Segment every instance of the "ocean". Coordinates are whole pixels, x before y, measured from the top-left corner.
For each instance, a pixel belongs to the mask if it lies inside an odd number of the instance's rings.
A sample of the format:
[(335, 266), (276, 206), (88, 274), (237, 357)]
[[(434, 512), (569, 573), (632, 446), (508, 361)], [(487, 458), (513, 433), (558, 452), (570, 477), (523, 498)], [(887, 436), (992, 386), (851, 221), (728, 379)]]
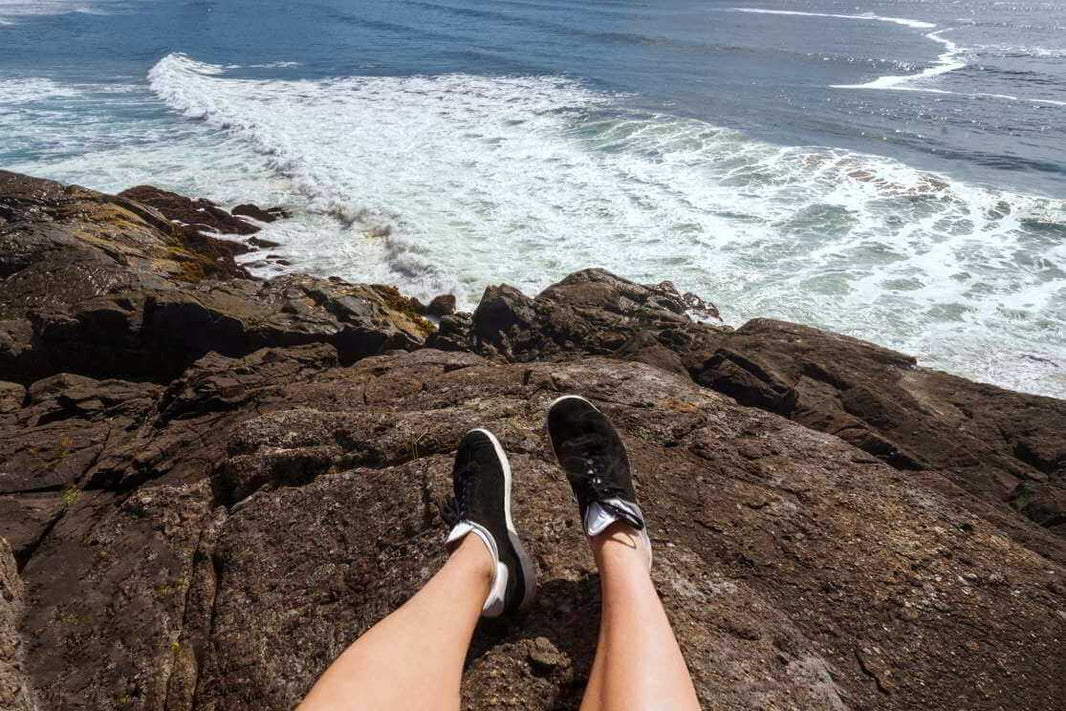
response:
[(730, 324), (765, 315), (850, 334), (916, 355), (922, 364), (1018, 390), (1066, 398), (1066, 3), (977, 0), (788, 1), (602, 0), (215, 0), (0, 0), (0, 167), (114, 192), (143, 182), (220, 202), (286, 206), (295, 216), (266, 229), (290, 267), (249, 257), (251, 268), (264, 277), (290, 270), (392, 284), (420, 298), (451, 291), (469, 309), (487, 284), (508, 282), (532, 294), (579, 267), (600, 266), (642, 282), (671, 281), (716, 303)]

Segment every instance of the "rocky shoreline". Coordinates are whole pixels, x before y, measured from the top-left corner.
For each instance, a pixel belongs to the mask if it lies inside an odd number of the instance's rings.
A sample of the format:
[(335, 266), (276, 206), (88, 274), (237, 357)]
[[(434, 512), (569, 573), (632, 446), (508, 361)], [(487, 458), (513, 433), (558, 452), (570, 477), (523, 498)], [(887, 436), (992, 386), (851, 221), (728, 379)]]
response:
[(532, 298), (506, 285), (489, 287), (473, 313), (458, 313), (448, 296), (424, 305), (391, 287), (298, 275), (253, 279), (234, 259), (246, 246), (212, 237), (213, 232), (253, 235), (259, 222), (285, 218), (284, 212), (245, 205), (232, 210), (142, 185), (116, 196), (0, 171), (0, 707), (16, 709), (226, 709), (291, 707), (344, 645), (407, 597), (439, 564), (451, 450), (470, 426), (491, 427), (513, 456), (517, 521), (532, 543), (544, 590), (529, 613), (512, 623), (486, 624), (475, 640), (463, 691), (469, 708), (576, 709), (595, 645), (598, 586), (565, 481), (552, 465), (542, 430), (543, 406), (559, 393), (579, 391), (603, 403), (628, 440), (657, 552), (655, 576), (706, 709), (1002, 709), (1061, 709), (1066, 644), (1066, 401), (1012, 392), (923, 368), (908, 356), (850, 338), (780, 321), (756, 319), (734, 330), (716, 322), (714, 307), (665, 283), (643, 286), (594, 269), (577, 272)]

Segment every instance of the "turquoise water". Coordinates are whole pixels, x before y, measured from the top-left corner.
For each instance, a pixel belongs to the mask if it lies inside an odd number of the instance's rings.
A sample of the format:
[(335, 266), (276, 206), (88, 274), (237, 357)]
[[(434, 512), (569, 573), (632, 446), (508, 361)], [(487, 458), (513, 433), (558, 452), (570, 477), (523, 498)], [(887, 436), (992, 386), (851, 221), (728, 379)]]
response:
[[(533, 292), (574, 269), (597, 264), (642, 281), (669, 279), (718, 303), (731, 323), (762, 314), (828, 327), (914, 353), (927, 365), (1033, 392), (1066, 396), (1066, 11), (1059, 3), (933, 2), (607, 2), (452, 0), (448, 2), (180, 2), (0, 2), (0, 166), (110, 190), (147, 182), (233, 204), (247, 200), (290, 207), (297, 217), (268, 229), (294, 269), (392, 283), (421, 296), (452, 290), (469, 307), (488, 283), (508, 282)], [(252, 265), (266, 276), (283, 268)]]

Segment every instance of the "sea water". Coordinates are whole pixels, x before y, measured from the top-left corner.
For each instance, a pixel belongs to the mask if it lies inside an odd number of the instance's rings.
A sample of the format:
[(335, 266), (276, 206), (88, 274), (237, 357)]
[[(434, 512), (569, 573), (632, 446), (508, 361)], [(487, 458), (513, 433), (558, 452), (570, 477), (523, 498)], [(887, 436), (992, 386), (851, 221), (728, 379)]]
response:
[(533, 293), (573, 270), (597, 265), (639, 281), (670, 280), (717, 303), (730, 324), (765, 315), (828, 328), (916, 354), (923, 364), (1016, 389), (1066, 397), (1066, 5), (1057, 2), (839, 1), (758, 2), (515, 0), (323, 0), (299, 3), (276, 0), (129, 0), (0, 2), (0, 167), (114, 191), (144, 182), (229, 204), (285, 205), (296, 217), (267, 228), (289, 266), (256, 266), (264, 277), (290, 270), (395, 284), (419, 297), (452, 291), (464, 307), (475, 305), (485, 285), (506, 282)]

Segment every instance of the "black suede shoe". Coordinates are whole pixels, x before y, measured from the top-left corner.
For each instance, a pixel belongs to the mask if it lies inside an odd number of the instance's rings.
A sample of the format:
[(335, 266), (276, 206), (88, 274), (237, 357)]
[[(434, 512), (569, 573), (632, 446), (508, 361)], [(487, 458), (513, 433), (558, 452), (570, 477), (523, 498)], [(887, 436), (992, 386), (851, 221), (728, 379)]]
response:
[(586, 535), (592, 537), (598, 535), (614, 523), (623, 522), (639, 532), (650, 550), (643, 513), (637, 504), (631, 476), (629, 462), (624, 444), (607, 417), (588, 400), (579, 396), (569, 395), (557, 399), (549, 407), (547, 426), (554, 453), (566, 473), (578, 502)]
[(534, 567), (525, 552), (513, 524), (510, 505), (511, 485), (511, 472), (508, 460), (498, 440), (486, 429), (474, 429), (467, 433), (460, 442), (453, 467), (453, 484), (454, 496), (445, 507), (444, 519), (452, 527), (445, 544), (452, 550), (467, 534), (477, 535), (485, 544), (496, 562), (490, 593), (483, 607), (483, 616), (495, 617), (526, 607), (533, 599), (536, 587)]

